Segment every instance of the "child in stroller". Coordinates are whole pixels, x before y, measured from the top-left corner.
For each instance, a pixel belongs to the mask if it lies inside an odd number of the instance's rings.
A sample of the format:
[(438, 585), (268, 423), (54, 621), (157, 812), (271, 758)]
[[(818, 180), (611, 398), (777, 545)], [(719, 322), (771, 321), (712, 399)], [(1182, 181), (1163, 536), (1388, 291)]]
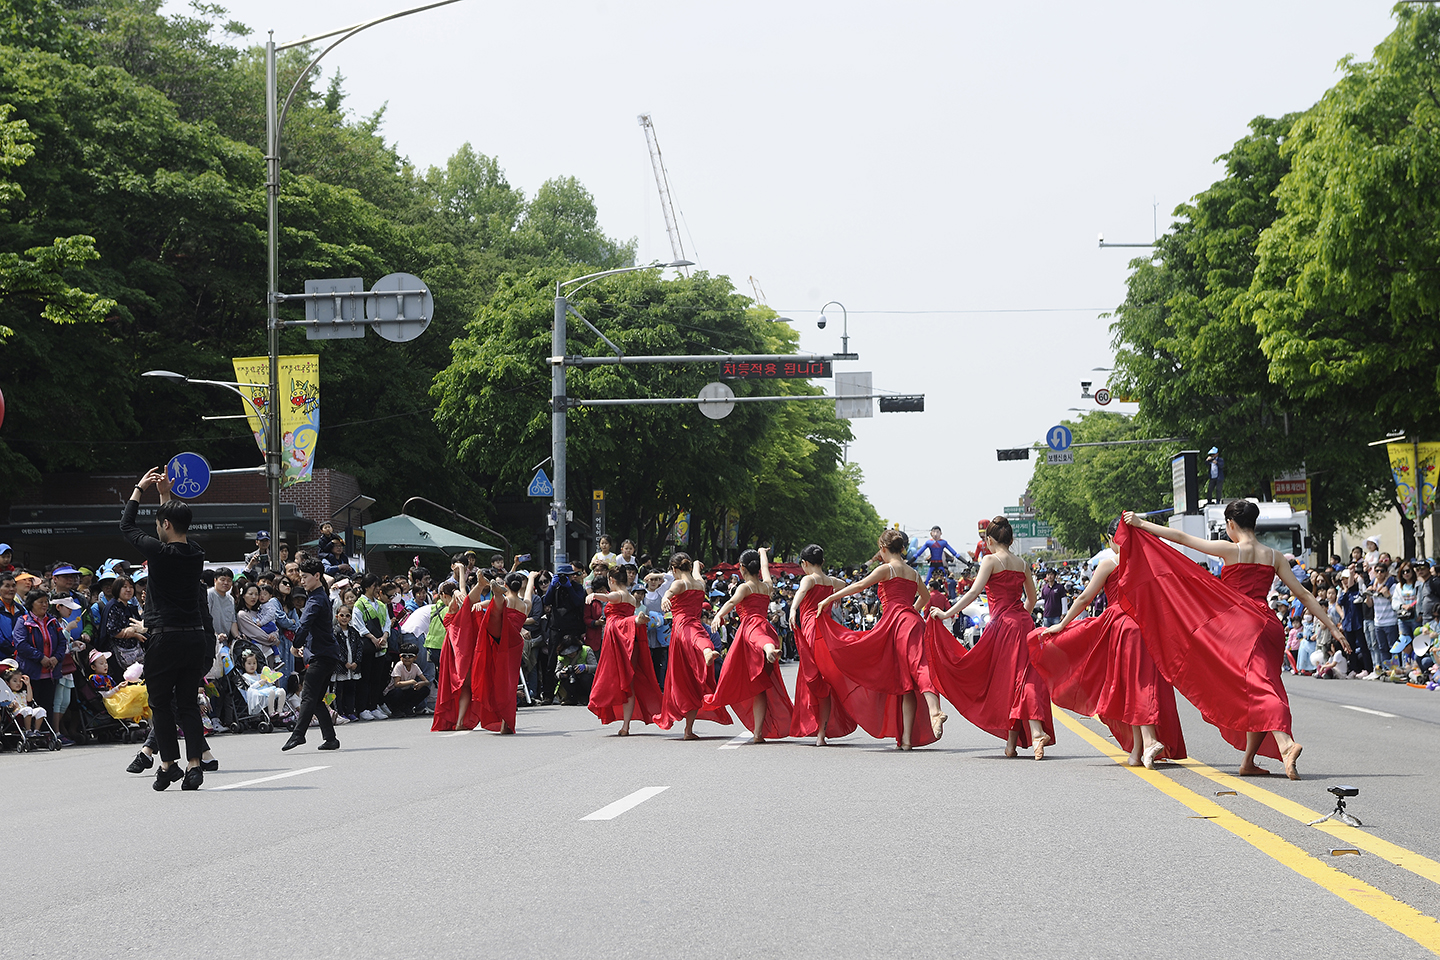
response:
[(13, 737), (18, 752), (46, 747), (51, 750), (60, 750), (60, 742), (48, 724), (44, 708), (35, 705), (30, 679), (19, 670), (18, 662), (12, 659), (0, 660), (0, 716), (16, 727), (13, 731), (0, 731)]
[[(77, 712), (81, 736), (88, 743), (98, 743), (102, 738), (114, 742), (143, 742), (147, 733), (146, 726), (150, 713), (145, 687), (127, 678), (122, 687), (108, 673), (109, 653), (93, 650), (88, 657), (77, 657), (76, 692)], [(130, 667), (138, 672), (144, 668), (137, 664)]]
[(244, 686), (242, 690), (250, 716), (263, 716), (267, 719), (271, 719), (280, 713), (284, 707), (286, 695), (284, 690), (260, 672), (258, 653), (253, 649), (248, 649), (242, 652), (242, 671), (240, 679)]

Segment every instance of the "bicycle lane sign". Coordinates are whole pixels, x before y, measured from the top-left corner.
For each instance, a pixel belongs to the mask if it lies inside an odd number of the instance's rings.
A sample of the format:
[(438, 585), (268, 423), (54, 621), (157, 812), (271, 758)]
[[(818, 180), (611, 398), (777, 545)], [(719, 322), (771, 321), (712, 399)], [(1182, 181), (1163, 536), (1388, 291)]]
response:
[(199, 454), (191, 452), (183, 452), (174, 456), (166, 466), (166, 474), (172, 485), (172, 492), (179, 498), (192, 499), (204, 493), (210, 483), (211, 473), (210, 466), (204, 457)]

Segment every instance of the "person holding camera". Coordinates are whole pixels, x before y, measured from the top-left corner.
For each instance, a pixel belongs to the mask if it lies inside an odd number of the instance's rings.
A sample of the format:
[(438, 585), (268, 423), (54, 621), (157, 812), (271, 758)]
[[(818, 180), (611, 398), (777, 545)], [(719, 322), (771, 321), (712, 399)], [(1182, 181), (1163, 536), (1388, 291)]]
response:
[(557, 681), (553, 698), (563, 705), (587, 705), (596, 678), (597, 660), (594, 650), (571, 639), (566, 647), (558, 651), (556, 674)]
[(1220, 502), (1223, 498), (1223, 487), (1225, 478), (1224, 459), (1220, 455), (1217, 447), (1212, 446), (1209, 450), (1206, 458), (1207, 470), (1207, 502)]
[(584, 646), (586, 633), (586, 591), (581, 582), (583, 574), (569, 563), (561, 563), (556, 570), (554, 578), (543, 596), (544, 613), (548, 617), (549, 631), (549, 646), (540, 653), (539, 676), (542, 701), (546, 691), (554, 691), (556, 652), (574, 642)]

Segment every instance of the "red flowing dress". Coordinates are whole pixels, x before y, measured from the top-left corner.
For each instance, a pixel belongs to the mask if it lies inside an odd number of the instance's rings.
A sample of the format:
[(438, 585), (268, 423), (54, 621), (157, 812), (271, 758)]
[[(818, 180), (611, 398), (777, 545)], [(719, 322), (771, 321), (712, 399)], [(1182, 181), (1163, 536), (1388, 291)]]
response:
[[(455, 729), (458, 712), (457, 698), (461, 690), (470, 680), (478, 635), (475, 616), (471, 612), (471, 604), (467, 597), (455, 611), (444, 618), (445, 638), (437, 671), (437, 694), (431, 731), (449, 731)], [(478, 722), (478, 714), (471, 709), (467, 713), (464, 729), (473, 729)]]
[(877, 585), (883, 613), (874, 627), (866, 631), (849, 631), (827, 614), (817, 617), (813, 648), (818, 669), (831, 688), (832, 712), (837, 705), (863, 729), (877, 739), (895, 739), (898, 745), (903, 737), (902, 700), (906, 693), (917, 694), (917, 711), (912, 733), (912, 746), (922, 746), (936, 741), (921, 695), (935, 692), (925, 640), (926, 622), (913, 605), (922, 585), (905, 577), (893, 577)]
[(701, 619), (701, 611), (706, 599), (704, 590), (690, 588), (671, 597), (672, 626), (662, 710), (656, 724), (666, 731), (692, 711), (699, 710), (697, 718), (727, 725), (734, 723), (724, 708), (705, 708), (704, 698), (716, 690), (715, 671), (705, 662), (704, 651), (715, 649)]
[(471, 707), (483, 729), (499, 732), (503, 727), (515, 731), (518, 690), (523, 646), (521, 631), (527, 617), (524, 611), (511, 609), (502, 598), (495, 598), (484, 613), (471, 674), (473, 697)]
[[(815, 657), (817, 609), (819, 601), (833, 592), (833, 588), (827, 585), (813, 585), (805, 592), (797, 609), (795, 639), (800, 662), (794, 699), (794, 708), (789, 732), (791, 737), (810, 737), (819, 733), (819, 702), (832, 694), (832, 689), (819, 670)], [(826, 732), (826, 737), (843, 737), (854, 731), (858, 726), (855, 720), (847, 714), (838, 699), (832, 697)], [(824, 617), (830, 618), (828, 610)]]
[(1237, 749), (1245, 750), (1246, 731), (1266, 731), (1259, 753), (1282, 760), (1272, 731), (1292, 732), (1291, 710), (1281, 676), (1285, 642), (1284, 628), (1265, 600), (1276, 571), (1266, 564), (1226, 563), (1218, 580), (1180, 552), (1151, 534), (1121, 523), (1115, 540), (1122, 546), (1120, 566), (1107, 582), (1107, 589), (1138, 624), (1147, 647), (1160, 673)]
[(635, 621), (635, 607), (628, 603), (608, 603), (605, 608), (604, 639), (588, 705), (590, 710), (604, 724), (624, 720), (624, 707), (633, 695), (635, 702), (632, 718), (648, 724), (658, 722), (663, 707), (661, 690), (657, 681), (648, 645), (648, 630)]
[(1032, 746), (1028, 720), (1038, 720), (1053, 745), (1055, 734), (1050, 696), (1044, 677), (1031, 661), (1026, 637), (1035, 627), (1022, 602), (1025, 575), (1022, 571), (1001, 570), (991, 575), (985, 587), (991, 619), (973, 648), (968, 651), (935, 619), (930, 620), (925, 637), (937, 686), (962, 715), (979, 728), (999, 738), (1007, 740), (1011, 730), (1017, 731), (1019, 746)]
[[(782, 738), (789, 734), (793, 709), (778, 663), (768, 663), (763, 647), (768, 643), (779, 649), (782, 642), (768, 618), (769, 596), (755, 592), (739, 602), (740, 624), (728, 649), (715, 691), (704, 698), (704, 706), (709, 709), (721, 709), (730, 705), (744, 726), (766, 738)], [(754, 731), (753, 700), (763, 696), (766, 701), (766, 712), (761, 731)]]
[(1104, 614), (1070, 623), (1060, 634), (1047, 635), (1041, 630), (1032, 630), (1027, 639), (1031, 661), (1046, 681), (1053, 704), (1088, 717), (1098, 715), (1126, 751), (1134, 750), (1132, 725), (1155, 725), (1157, 738), (1166, 748), (1163, 755), (1175, 761), (1188, 757), (1172, 686), (1162, 678), (1142, 639), (1138, 625), (1111, 597)]

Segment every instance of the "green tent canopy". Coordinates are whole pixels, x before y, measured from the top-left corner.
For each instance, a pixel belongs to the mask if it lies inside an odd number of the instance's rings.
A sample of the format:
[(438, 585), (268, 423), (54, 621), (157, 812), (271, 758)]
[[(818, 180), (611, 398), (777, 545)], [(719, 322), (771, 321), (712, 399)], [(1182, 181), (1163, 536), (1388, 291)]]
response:
[(440, 552), (447, 555), (466, 550), (500, 552), (499, 548), (440, 526), (405, 514), (370, 523), (364, 527), (366, 552), (401, 551), (419, 551)]

